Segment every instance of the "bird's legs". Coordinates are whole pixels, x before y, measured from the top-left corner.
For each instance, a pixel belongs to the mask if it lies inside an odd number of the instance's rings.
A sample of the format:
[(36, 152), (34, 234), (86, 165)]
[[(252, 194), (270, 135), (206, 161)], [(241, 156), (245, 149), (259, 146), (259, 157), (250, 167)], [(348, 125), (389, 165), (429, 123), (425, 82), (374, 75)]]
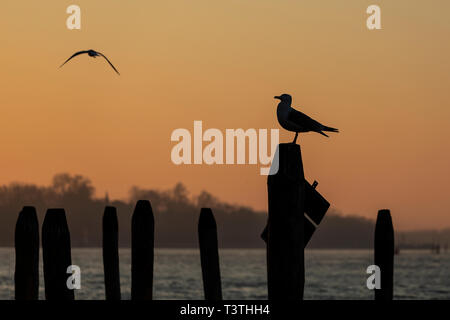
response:
[(296, 144), (296, 141), (298, 136), (298, 132), (296, 132), (294, 139), (292, 143), (295, 144)]

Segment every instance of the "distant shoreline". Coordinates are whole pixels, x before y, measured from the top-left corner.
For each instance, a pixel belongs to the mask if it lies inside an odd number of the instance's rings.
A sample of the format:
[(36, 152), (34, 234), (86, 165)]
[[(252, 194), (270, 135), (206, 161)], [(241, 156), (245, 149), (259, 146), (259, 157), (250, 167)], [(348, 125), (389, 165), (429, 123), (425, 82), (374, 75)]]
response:
[[(373, 248), (306, 248), (305, 251), (373, 251)], [(262, 250), (266, 250), (265, 248), (247, 247), (219, 247), (220, 250), (256, 250), (260, 251)], [(155, 247), (155, 250), (198, 250), (198, 247)], [(400, 253), (407, 251), (430, 251), (431, 254), (431, 248), (400, 248)], [(73, 250), (86, 249), (97, 249), (101, 251), (102, 247), (94, 246), (78, 246), (70, 248)], [(0, 246), (0, 250), (5, 249), (14, 249), (14, 247), (10, 247)], [(131, 250), (131, 247), (119, 247), (119, 250), (123, 250), (126, 249)], [(445, 254), (447, 252), (442, 250), (441, 254)], [(450, 250), (446, 251), (450, 254)]]

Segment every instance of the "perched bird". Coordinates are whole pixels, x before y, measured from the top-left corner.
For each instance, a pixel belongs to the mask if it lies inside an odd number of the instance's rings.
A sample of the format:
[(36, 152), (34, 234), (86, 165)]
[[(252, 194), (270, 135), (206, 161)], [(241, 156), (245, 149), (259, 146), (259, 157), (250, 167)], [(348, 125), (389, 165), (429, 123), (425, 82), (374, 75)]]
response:
[(328, 137), (323, 131), (335, 132), (339, 132), (338, 129), (326, 126), (325, 126), (306, 115), (296, 110), (291, 107), (292, 97), (288, 94), (283, 94), (280, 96), (276, 96), (273, 98), (281, 100), (277, 108), (277, 116), (279, 124), (285, 129), (289, 131), (296, 132), (295, 137), (292, 143), (296, 143), (296, 140), (299, 132), (309, 132), (311, 131), (316, 132)]
[(120, 74), (118, 71), (109, 60), (106, 56), (101, 53), (91, 49), (90, 50), (86, 50), (77, 52), (67, 59), (60, 67), (60, 68), (69, 61), (73, 58), (79, 55), (83, 54), (87, 54), (91, 57), (95, 58), (98, 56), (100, 56), (104, 58), (119, 76)]

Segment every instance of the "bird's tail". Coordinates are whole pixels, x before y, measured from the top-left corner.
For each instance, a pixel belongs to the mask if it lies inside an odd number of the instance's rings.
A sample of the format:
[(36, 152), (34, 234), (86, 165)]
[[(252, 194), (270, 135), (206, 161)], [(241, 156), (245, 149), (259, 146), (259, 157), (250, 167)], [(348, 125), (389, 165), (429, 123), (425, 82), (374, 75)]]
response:
[(322, 131), (326, 131), (339, 133), (339, 130), (335, 128), (324, 126), (323, 125)]

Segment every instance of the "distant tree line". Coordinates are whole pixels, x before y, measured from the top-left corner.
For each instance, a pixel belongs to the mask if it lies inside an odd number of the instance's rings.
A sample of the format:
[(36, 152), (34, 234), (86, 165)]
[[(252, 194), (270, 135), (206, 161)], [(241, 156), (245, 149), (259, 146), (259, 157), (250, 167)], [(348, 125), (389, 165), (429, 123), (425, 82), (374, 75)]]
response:
[[(49, 186), (38, 186), (31, 184), (14, 183), (0, 187), (0, 246), (13, 246), (15, 225), (18, 214), (23, 206), (31, 205), (36, 207), (41, 225), (47, 208), (65, 208), (71, 235), (72, 247), (101, 247), (102, 231), (102, 217), (105, 205), (111, 205), (117, 208), (119, 222), (120, 246), (129, 248), (131, 240), (131, 216), (137, 200), (142, 199), (150, 200), (155, 216), (155, 247), (193, 248), (198, 246), (197, 231), (197, 222), (201, 207), (209, 207), (213, 210), (218, 226), (219, 246), (231, 248), (265, 248), (260, 235), (266, 223), (268, 213), (256, 211), (248, 207), (229, 204), (219, 200), (205, 190), (196, 196), (190, 196), (185, 186), (179, 183), (169, 190), (157, 190), (132, 187), (129, 193), (129, 199), (125, 201), (95, 198), (95, 189), (90, 180), (80, 175), (73, 175), (62, 173), (54, 176)], [(371, 248), (373, 243), (374, 224), (372, 220), (356, 216), (343, 216), (330, 209), (311, 241), (308, 248)]]
[(65, 208), (71, 235), (72, 247), (96, 247), (101, 246), (102, 232), (102, 217), (105, 205), (111, 205), (117, 208), (119, 224), (119, 245), (125, 247), (130, 246), (131, 240), (131, 217), (137, 200), (142, 199), (150, 200), (155, 217), (155, 247), (197, 247), (197, 221), (201, 207), (212, 207), (219, 229), (219, 242), (226, 247), (262, 247), (263, 243), (259, 236), (264, 227), (266, 219), (266, 214), (262, 212), (257, 212), (247, 207), (232, 205), (222, 202), (207, 192), (203, 191), (197, 196), (190, 197), (186, 188), (183, 184), (179, 183), (171, 190), (155, 190), (132, 187), (127, 201), (94, 198), (95, 189), (89, 179), (80, 175), (71, 175), (67, 173), (54, 175), (50, 186), (37, 186), (32, 184), (14, 183), (0, 187), (0, 246), (14, 246), (14, 230), (17, 217), (23, 206), (30, 205), (37, 209), (39, 221), (41, 225), (47, 208)]

